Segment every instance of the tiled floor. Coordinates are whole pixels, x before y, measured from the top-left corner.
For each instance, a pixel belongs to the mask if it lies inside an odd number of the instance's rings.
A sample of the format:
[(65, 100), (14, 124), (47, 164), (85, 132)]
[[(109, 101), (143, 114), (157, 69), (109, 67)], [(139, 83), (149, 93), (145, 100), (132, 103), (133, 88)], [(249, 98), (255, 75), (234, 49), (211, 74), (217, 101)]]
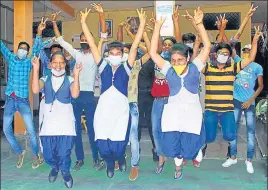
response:
[[(140, 172), (139, 177), (136, 181), (132, 182), (128, 181), (129, 168), (125, 174), (117, 171), (113, 179), (108, 179), (104, 170), (102, 171), (95, 171), (92, 167), (92, 162), (89, 144), (86, 134), (83, 134), (84, 147), (86, 156), (85, 165), (79, 172), (72, 172), (74, 180), (74, 189), (105, 190), (112, 190), (110, 189), (123, 190), (134, 189), (141, 190), (206, 190), (262, 190), (267, 189), (267, 179), (265, 175), (266, 170), (265, 161), (261, 158), (258, 147), (256, 147), (256, 154), (254, 162), (255, 174), (248, 174), (245, 167), (244, 160), (246, 156), (245, 126), (242, 126), (239, 133), (238, 156), (239, 160), (237, 164), (229, 168), (222, 168), (221, 164), (223, 163), (226, 156), (227, 144), (221, 137), (220, 129), (218, 135), (216, 142), (208, 146), (207, 154), (199, 169), (193, 167), (190, 161), (184, 169), (184, 178), (178, 182), (173, 179), (174, 164), (172, 159), (169, 159), (162, 174), (158, 175), (154, 173), (155, 164), (152, 160), (151, 149), (151, 144), (147, 130), (143, 130), (141, 143), (141, 149)], [(31, 156), (28, 142), (24, 136), (18, 136), (23, 147), (26, 147), (27, 152), (22, 169), (15, 168), (16, 160), (16, 156), (12, 152), (5, 138), (2, 135), (1, 140), (1, 189), (6, 190), (8, 189), (13, 190), (55, 190), (65, 189), (61, 175), (54, 184), (50, 184), (47, 179), (50, 168), (45, 164), (34, 171), (31, 167)], [(130, 161), (130, 148), (127, 148), (128, 164)], [(75, 156), (73, 153), (73, 164), (75, 160)]]

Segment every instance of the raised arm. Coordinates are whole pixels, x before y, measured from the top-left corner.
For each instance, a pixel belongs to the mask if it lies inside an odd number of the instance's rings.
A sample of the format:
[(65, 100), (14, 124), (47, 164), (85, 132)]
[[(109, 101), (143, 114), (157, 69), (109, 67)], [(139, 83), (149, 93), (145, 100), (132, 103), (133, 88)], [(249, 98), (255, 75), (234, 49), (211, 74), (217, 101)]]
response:
[(123, 22), (119, 24), (117, 34), (117, 40), (121, 42), (123, 42), (123, 32), (124, 22)]
[(258, 7), (258, 6), (254, 8), (252, 7), (254, 7), (253, 3), (249, 11), (243, 21), (239, 29), (236, 34), (235, 33), (234, 39), (238, 40), (242, 34), (244, 30), (244, 29), (248, 22), (255, 12)]
[(101, 38), (98, 43), (98, 50), (101, 55), (102, 53), (102, 45), (103, 47), (104, 38)]
[(198, 56), (204, 65), (205, 64), (206, 64), (210, 51), (211, 47), (211, 44), (207, 33), (203, 24), (203, 19), (204, 15), (199, 6), (198, 9), (194, 11), (194, 21), (201, 38), (204, 46), (202, 50)]
[(149, 52), (148, 52), (150, 49), (150, 45), (151, 47), (150, 42), (150, 41), (148, 37), (146, 32), (143, 33), (143, 38), (145, 42), (146, 47), (148, 51), (146, 51), (145, 55), (143, 55), (141, 59), (142, 59), (142, 64), (146, 63), (150, 58)]
[(39, 80), (39, 75), (40, 63), (39, 59), (40, 61), (40, 54), (37, 58), (34, 54), (34, 57), (32, 59), (33, 72), (32, 83), (32, 92), (35, 94), (39, 94), (40, 90), (42, 90), (44, 86), (44, 82), (41, 80)]
[(132, 45), (129, 53), (128, 62), (130, 66), (133, 66), (136, 58), (138, 47), (139, 44), (142, 38), (146, 22), (146, 17), (145, 10), (144, 12), (142, 7), (140, 13), (138, 9), (137, 8), (137, 12), (139, 16), (140, 24), (136, 35)]
[(73, 75), (74, 81), (71, 85), (70, 88), (72, 97), (75, 98), (77, 98), (79, 96), (80, 92), (79, 78), (79, 74), (82, 69), (82, 65), (80, 64), (75, 64), (73, 71)]
[(262, 34), (262, 31), (261, 33), (258, 25), (258, 28), (254, 27), (255, 29), (255, 35), (252, 41), (252, 47), (250, 51), (249, 58), (245, 59), (242, 60), (241, 65), (242, 69), (246, 67), (249, 64), (254, 61), (256, 56), (258, 43), (259, 38)]
[(193, 54), (191, 58), (191, 62), (198, 56), (200, 44), (201, 44), (201, 38), (199, 34), (197, 34), (196, 37), (196, 39), (194, 43), (193, 50)]
[(217, 18), (218, 21), (216, 21), (221, 23), (220, 25), (218, 39), (217, 37), (216, 43), (222, 42), (224, 38), (225, 34), (225, 29), (228, 22), (229, 21), (225, 19), (225, 13), (223, 17), (220, 15), (221, 19), (220, 17), (220, 21), (218, 17)]
[(176, 8), (174, 8), (174, 11), (172, 16), (174, 25), (175, 35), (176, 40), (178, 43), (182, 42), (182, 37), (179, 25), (179, 14), (178, 9), (179, 11), (179, 6), (176, 6)]
[(1, 53), (7, 62), (15, 57), (15, 56), (6, 46), (3, 42), (4, 41), (0, 40), (0, 47)]
[(61, 11), (57, 12), (51, 15), (53, 26), (54, 33), (57, 39), (58, 38), (61, 36), (61, 35), (56, 22), (59, 15)]
[(162, 69), (165, 63), (165, 60), (159, 55), (157, 51), (159, 39), (160, 34), (160, 30), (165, 20), (166, 19), (162, 18), (159, 20), (155, 21), (155, 23), (153, 35), (151, 41), (151, 45), (149, 53), (152, 59), (160, 69)]
[(102, 57), (94, 41), (94, 39), (85, 22), (89, 12), (90, 12), (90, 8), (89, 11), (86, 7), (85, 12), (80, 11), (81, 21), (82, 29), (89, 45), (90, 46), (93, 57), (96, 64), (100, 64), (99, 63)]

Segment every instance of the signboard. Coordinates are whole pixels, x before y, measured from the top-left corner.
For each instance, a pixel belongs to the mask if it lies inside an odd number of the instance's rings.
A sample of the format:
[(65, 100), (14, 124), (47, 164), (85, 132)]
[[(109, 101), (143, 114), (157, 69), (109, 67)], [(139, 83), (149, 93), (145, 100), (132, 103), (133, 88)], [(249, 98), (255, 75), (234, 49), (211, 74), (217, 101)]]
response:
[(174, 26), (172, 18), (173, 10), (175, 5), (175, 1), (155, 1), (155, 8), (156, 16), (156, 20), (160, 20), (161, 17), (166, 19), (162, 26), (160, 33), (161, 36), (174, 36)]

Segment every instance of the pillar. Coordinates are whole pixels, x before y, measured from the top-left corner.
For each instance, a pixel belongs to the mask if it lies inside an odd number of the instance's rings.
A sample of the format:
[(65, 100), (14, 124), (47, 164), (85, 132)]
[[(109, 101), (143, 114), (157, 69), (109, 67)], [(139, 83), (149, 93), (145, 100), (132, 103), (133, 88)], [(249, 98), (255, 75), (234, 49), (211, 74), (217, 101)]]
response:
[[(14, 53), (16, 53), (18, 44), (22, 41), (26, 41), (30, 46), (32, 49), (33, 39), (33, 9), (33, 1), (14, 1)], [(26, 130), (25, 124), (20, 114), (18, 112), (15, 114), (14, 121), (14, 133), (17, 134), (23, 134), (27, 131)], [(29, 83), (29, 99), (31, 106), (32, 109), (33, 107), (33, 96), (31, 88), (31, 84), (32, 76)], [(30, 51), (31, 53), (31, 48)]]

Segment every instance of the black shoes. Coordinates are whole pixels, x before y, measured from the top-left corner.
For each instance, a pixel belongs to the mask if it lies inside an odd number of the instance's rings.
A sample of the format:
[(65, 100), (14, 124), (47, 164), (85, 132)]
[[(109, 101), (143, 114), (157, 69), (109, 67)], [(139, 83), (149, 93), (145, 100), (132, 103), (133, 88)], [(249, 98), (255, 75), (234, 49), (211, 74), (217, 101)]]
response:
[(114, 174), (114, 169), (110, 168), (110, 170), (107, 166), (106, 168), (106, 171), (108, 179), (109, 178), (113, 178)]
[(76, 161), (76, 163), (72, 170), (75, 171), (79, 171), (82, 166), (84, 165), (84, 161), (83, 160), (80, 160)]
[(202, 154), (204, 158), (206, 154), (207, 145), (206, 143), (203, 149), (202, 147)]
[(93, 163), (93, 168), (95, 168), (97, 170), (102, 170), (104, 167), (104, 163), (103, 159), (96, 159)]
[(120, 171), (123, 172), (125, 172), (127, 170), (127, 166), (125, 156), (124, 159), (120, 162), (118, 162)]
[[(65, 176), (64, 179), (64, 183), (67, 188), (72, 188), (73, 184), (73, 179), (71, 175), (67, 176)], [(68, 178), (68, 180), (65, 179)]]
[(154, 162), (158, 162), (159, 160), (159, 158), (157, 154), (154, 150), (155, 149), (152, 149), (153, 159)]
[(49, 174), (48, 179), (48, 180), (50, 183), (54, 183), (56, 181), (58, 174), (59, 171), (56, 169), (52, 169)]

